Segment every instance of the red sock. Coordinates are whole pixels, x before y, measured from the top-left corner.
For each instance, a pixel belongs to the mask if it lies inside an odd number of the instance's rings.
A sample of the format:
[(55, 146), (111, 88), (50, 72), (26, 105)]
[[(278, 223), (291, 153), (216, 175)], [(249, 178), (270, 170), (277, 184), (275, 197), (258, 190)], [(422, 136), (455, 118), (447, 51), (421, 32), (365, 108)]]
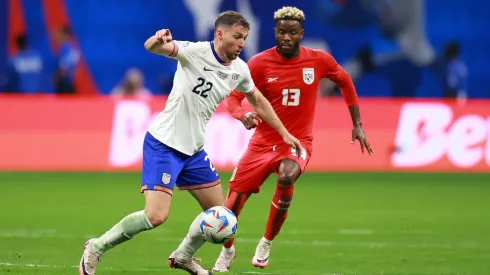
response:
[[(242, 193), (233, 191), (229, 191), (225, 204), (225, 206), (229, 209), (236, 215), (237, 219), (245, 204), (247, 200), (251, 194), (249, 193)], [(235, 237), (223, 245), (225, 248), (229, 248), (233, 246)]]
[(279, 233), (283, 224), (287, 217), (288, 209), (293, 197), (294, 185), (288, 186), (276, 185), (276, 190), (273, 196), (271, 205), (270, 212), (264, 237), (269, 240), (273, 240)]

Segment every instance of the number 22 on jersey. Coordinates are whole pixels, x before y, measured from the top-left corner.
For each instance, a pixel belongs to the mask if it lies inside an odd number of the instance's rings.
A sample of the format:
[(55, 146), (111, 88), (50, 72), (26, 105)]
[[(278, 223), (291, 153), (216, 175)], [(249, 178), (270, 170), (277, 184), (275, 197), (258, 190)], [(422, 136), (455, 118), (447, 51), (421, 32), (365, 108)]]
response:
[(283, 96), (282, 101), (282, 105), (287, 106), (298, 106), (300, 101), (300, 89), (283, 89), (282, 94)]

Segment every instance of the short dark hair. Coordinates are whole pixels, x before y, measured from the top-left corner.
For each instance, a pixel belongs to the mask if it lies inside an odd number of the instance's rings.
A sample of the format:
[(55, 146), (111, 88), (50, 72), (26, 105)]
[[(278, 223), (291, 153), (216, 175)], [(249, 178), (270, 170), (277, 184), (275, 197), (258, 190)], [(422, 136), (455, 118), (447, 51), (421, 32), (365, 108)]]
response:
[(235, 11), (229, 10), (219, 14), (215, 22), (215, 29), (222, 25), (230, 26), (234, 26), (236, 25), (241, 26), (249, 30), (250, 26), (247, 20), (239, 13)]

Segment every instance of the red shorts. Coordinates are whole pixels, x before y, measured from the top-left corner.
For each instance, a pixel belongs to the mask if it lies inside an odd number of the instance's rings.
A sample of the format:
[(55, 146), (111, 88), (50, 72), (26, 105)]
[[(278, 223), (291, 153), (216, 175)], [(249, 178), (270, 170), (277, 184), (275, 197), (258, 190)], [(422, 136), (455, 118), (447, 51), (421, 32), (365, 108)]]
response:
[(237, 192), (248, 193), (258, 193), (261, 186), (264, 182), (273, 172), (277, 174), (280, 163), (284, 159), (291, 159), (298, 163), (302, 174), (304, 171), (310, 158), (311, 152), (311, 147), (303, 145), (304, 150), (302, 156), (298, 158), (294, 150), (286, 144), (282, 144), (261, 150), (249, 148), (246, 151), (239, 161), (234, 171), (229, 184), (229, 189)]

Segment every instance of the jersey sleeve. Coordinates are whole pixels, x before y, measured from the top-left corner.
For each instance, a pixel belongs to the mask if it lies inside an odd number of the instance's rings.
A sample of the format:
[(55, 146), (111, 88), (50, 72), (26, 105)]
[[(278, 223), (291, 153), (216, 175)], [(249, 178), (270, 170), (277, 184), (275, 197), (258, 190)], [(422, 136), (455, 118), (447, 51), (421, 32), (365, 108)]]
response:
[(323, 77), (329, 78), (331, 80), (339, 86), (342, 95), (346, 103), (349, 107), (358, 105), (358, 98), (356, 90), (352, 80), (350, 76), (336, 61), (333, 56), (326, 52), (322, 52), (322, 57), (321, 57), (323, 72)]
[(236, 88), (237, 91), (247, 94), (252, 93), (255, 91), (255, 86), (250, 69), (249, 68), (244, 62), (243, 64), (243, 77), (241, 81)]
[(173, 50), (169, 57), (177, 60), (182, 62), (187, 61), (191, 58), (192, 53), (196, 51), (197, 47), (197, 43), (186, 41), (182, 41), (174, 40), (172, 41), (173, 45)]
[(237, 91), (233, 91), (227, 98), (225, 102), (226, 102), (226, 106), (230, 114), (236, 119), (241, 120), (245, 114), (245, 110), (243, 108), (241, 104), (242, 101), (245, 97), (243, 93)]

